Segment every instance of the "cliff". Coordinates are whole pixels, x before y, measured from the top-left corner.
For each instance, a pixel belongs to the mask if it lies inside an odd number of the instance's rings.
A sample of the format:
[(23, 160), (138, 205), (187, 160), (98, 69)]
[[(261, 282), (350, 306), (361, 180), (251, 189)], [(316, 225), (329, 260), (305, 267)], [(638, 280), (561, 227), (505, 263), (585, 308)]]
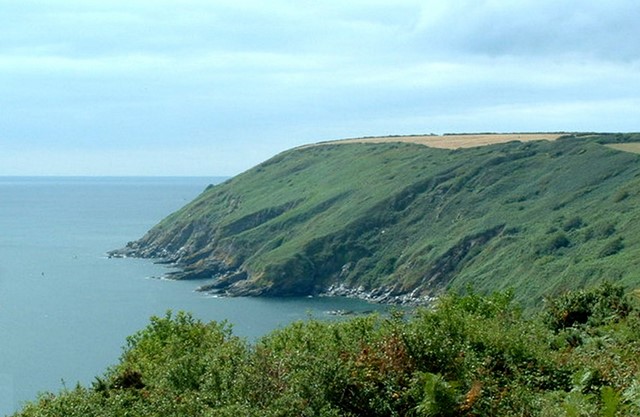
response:
[(383, 301), (424, 301), (444, 290), (463, 288), (470, 285), (481, 292), (515, 288), (516, 297), (532, 305), (548, 294), (608, 279), (635, 286), (640, 279), (640, 225), (640, 155), (610, 148), (606, 143), (640, 141), (640, 135), (569, 135), (554, 141), (515, 142), (460, 149), (439, 149), (411, 143), (332, 143), (289, 150), (219, 185), (208, 187), (200, 196), (179, 211), (170, 215), (141, 238), (111, 255), (158, 258), (181, 268), (171, 276), (178, 279), (211, 279), (202, 289), (226, 295), (297, 296), (324, 294), (352, 295)]

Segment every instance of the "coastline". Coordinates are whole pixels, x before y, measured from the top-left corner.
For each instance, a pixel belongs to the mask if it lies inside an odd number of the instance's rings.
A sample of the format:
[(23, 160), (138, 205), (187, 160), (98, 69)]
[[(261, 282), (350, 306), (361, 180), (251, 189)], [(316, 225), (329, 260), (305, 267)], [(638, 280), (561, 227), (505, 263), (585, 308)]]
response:
[(436, 297), (421, 295), (417, 295), (417, 289), (409, 293), (401, 294), (396, 294), (391, 290), (383, 288), (368, 290), (362, 287), (356, 288), (352, 288), (348, 287), (343, 284), (339, 285), (335, 284), (330, 286), (320, 294), (320, 296), (339, 297), (355, 298), (375, 303), (408, 306), (427, 306), (433, 303), (438, 298)]
[[(266, 294), (259, 288), (252, 287), (247, 272), (238, 270), (229, 270), (222, 272), (217, 268), (212, 270), (191, 268), (176, 261), (169, 257), (157, 257), (150, 256), (143, 250), (132, 250), (130, 247), (111, 251), (106, 254), (110, 258), (136, 258), (151, 259), (157, 264), (177, 270), (166, 272), (161, 278), (174, 281), (190, 281), (211, 280), (211, 282), (199, 286), (194, 290), (219, 297), (256, 297), (285, 298), (291, 295), (272, 293)], [(392, 289), (382, 287), (368, 290), (361, 286), (356, 288), (334, 283), (316, 293), (303, 294), (303, 296), (334, 297), (341, 297), (357, 299), (373, 303), (406, 306), (427, 306), (433, 303), (437, 297), (418, 294), (418, 289), (405, 293), (399, 294)]]

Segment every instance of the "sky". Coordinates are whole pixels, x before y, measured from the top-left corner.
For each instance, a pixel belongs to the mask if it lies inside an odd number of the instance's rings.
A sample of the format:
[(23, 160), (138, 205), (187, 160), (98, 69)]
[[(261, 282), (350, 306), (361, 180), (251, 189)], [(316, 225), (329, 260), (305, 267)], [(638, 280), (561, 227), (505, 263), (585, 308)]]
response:
[(235, 175), (288, 148), (317, 141), (366, 136), (442, 133), (560, 131), (638, 132), (640, 115), (640, 3), (636, 0), (313, 0), (0, 0), (0, 175), (99, 175), (200, 176)]

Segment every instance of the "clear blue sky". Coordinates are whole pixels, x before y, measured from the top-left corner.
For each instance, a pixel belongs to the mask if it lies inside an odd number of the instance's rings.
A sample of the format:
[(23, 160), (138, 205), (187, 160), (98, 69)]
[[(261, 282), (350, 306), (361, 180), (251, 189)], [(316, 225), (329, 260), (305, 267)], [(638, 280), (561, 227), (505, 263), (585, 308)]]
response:
[(94, 0), (0, 0), (0, 175), (234, 175), (289, 147), (322, 140), (373, 135), (453, 132), (568, 131), (640, 131), (640, 3), (636, 0), (459, 0), (312, 0)]

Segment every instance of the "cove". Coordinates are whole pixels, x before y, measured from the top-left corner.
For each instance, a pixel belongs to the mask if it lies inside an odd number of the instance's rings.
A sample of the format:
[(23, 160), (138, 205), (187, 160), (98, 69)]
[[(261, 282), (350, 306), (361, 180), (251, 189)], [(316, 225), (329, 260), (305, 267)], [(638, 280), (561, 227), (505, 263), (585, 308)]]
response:
[(37, 178), (3, 177), (0, 181), (0, 358), (0, 416), (14, 412), (26, 401), (34, 400), (39, 392), (73, 388), (76, 383), (89, 384), (118, 360), (127, 337), (146, 326), (151, 315), (162, 316), (168, 311), (187, 311), (203, 321), (226, 320), (232, 324), (235, 334), (253, 340), (278, 327), (310, 317), (332, 319), (328, 311), (343, 310), (362, 312), (387, 308), (357, 300), (341, 298), (298, 298), (276, 299), (248, 298), (215, 298), (193, 291), (201, 283), (189, 281), (172, 281), (160, 279), (168, 269), (149, 260), (131, 259), (109, 259), (105, 253), (142, 236), (150, 227), (198, 195), (208, 184), (218, 182), (221, 178), (83, 178), (55, 177)]

